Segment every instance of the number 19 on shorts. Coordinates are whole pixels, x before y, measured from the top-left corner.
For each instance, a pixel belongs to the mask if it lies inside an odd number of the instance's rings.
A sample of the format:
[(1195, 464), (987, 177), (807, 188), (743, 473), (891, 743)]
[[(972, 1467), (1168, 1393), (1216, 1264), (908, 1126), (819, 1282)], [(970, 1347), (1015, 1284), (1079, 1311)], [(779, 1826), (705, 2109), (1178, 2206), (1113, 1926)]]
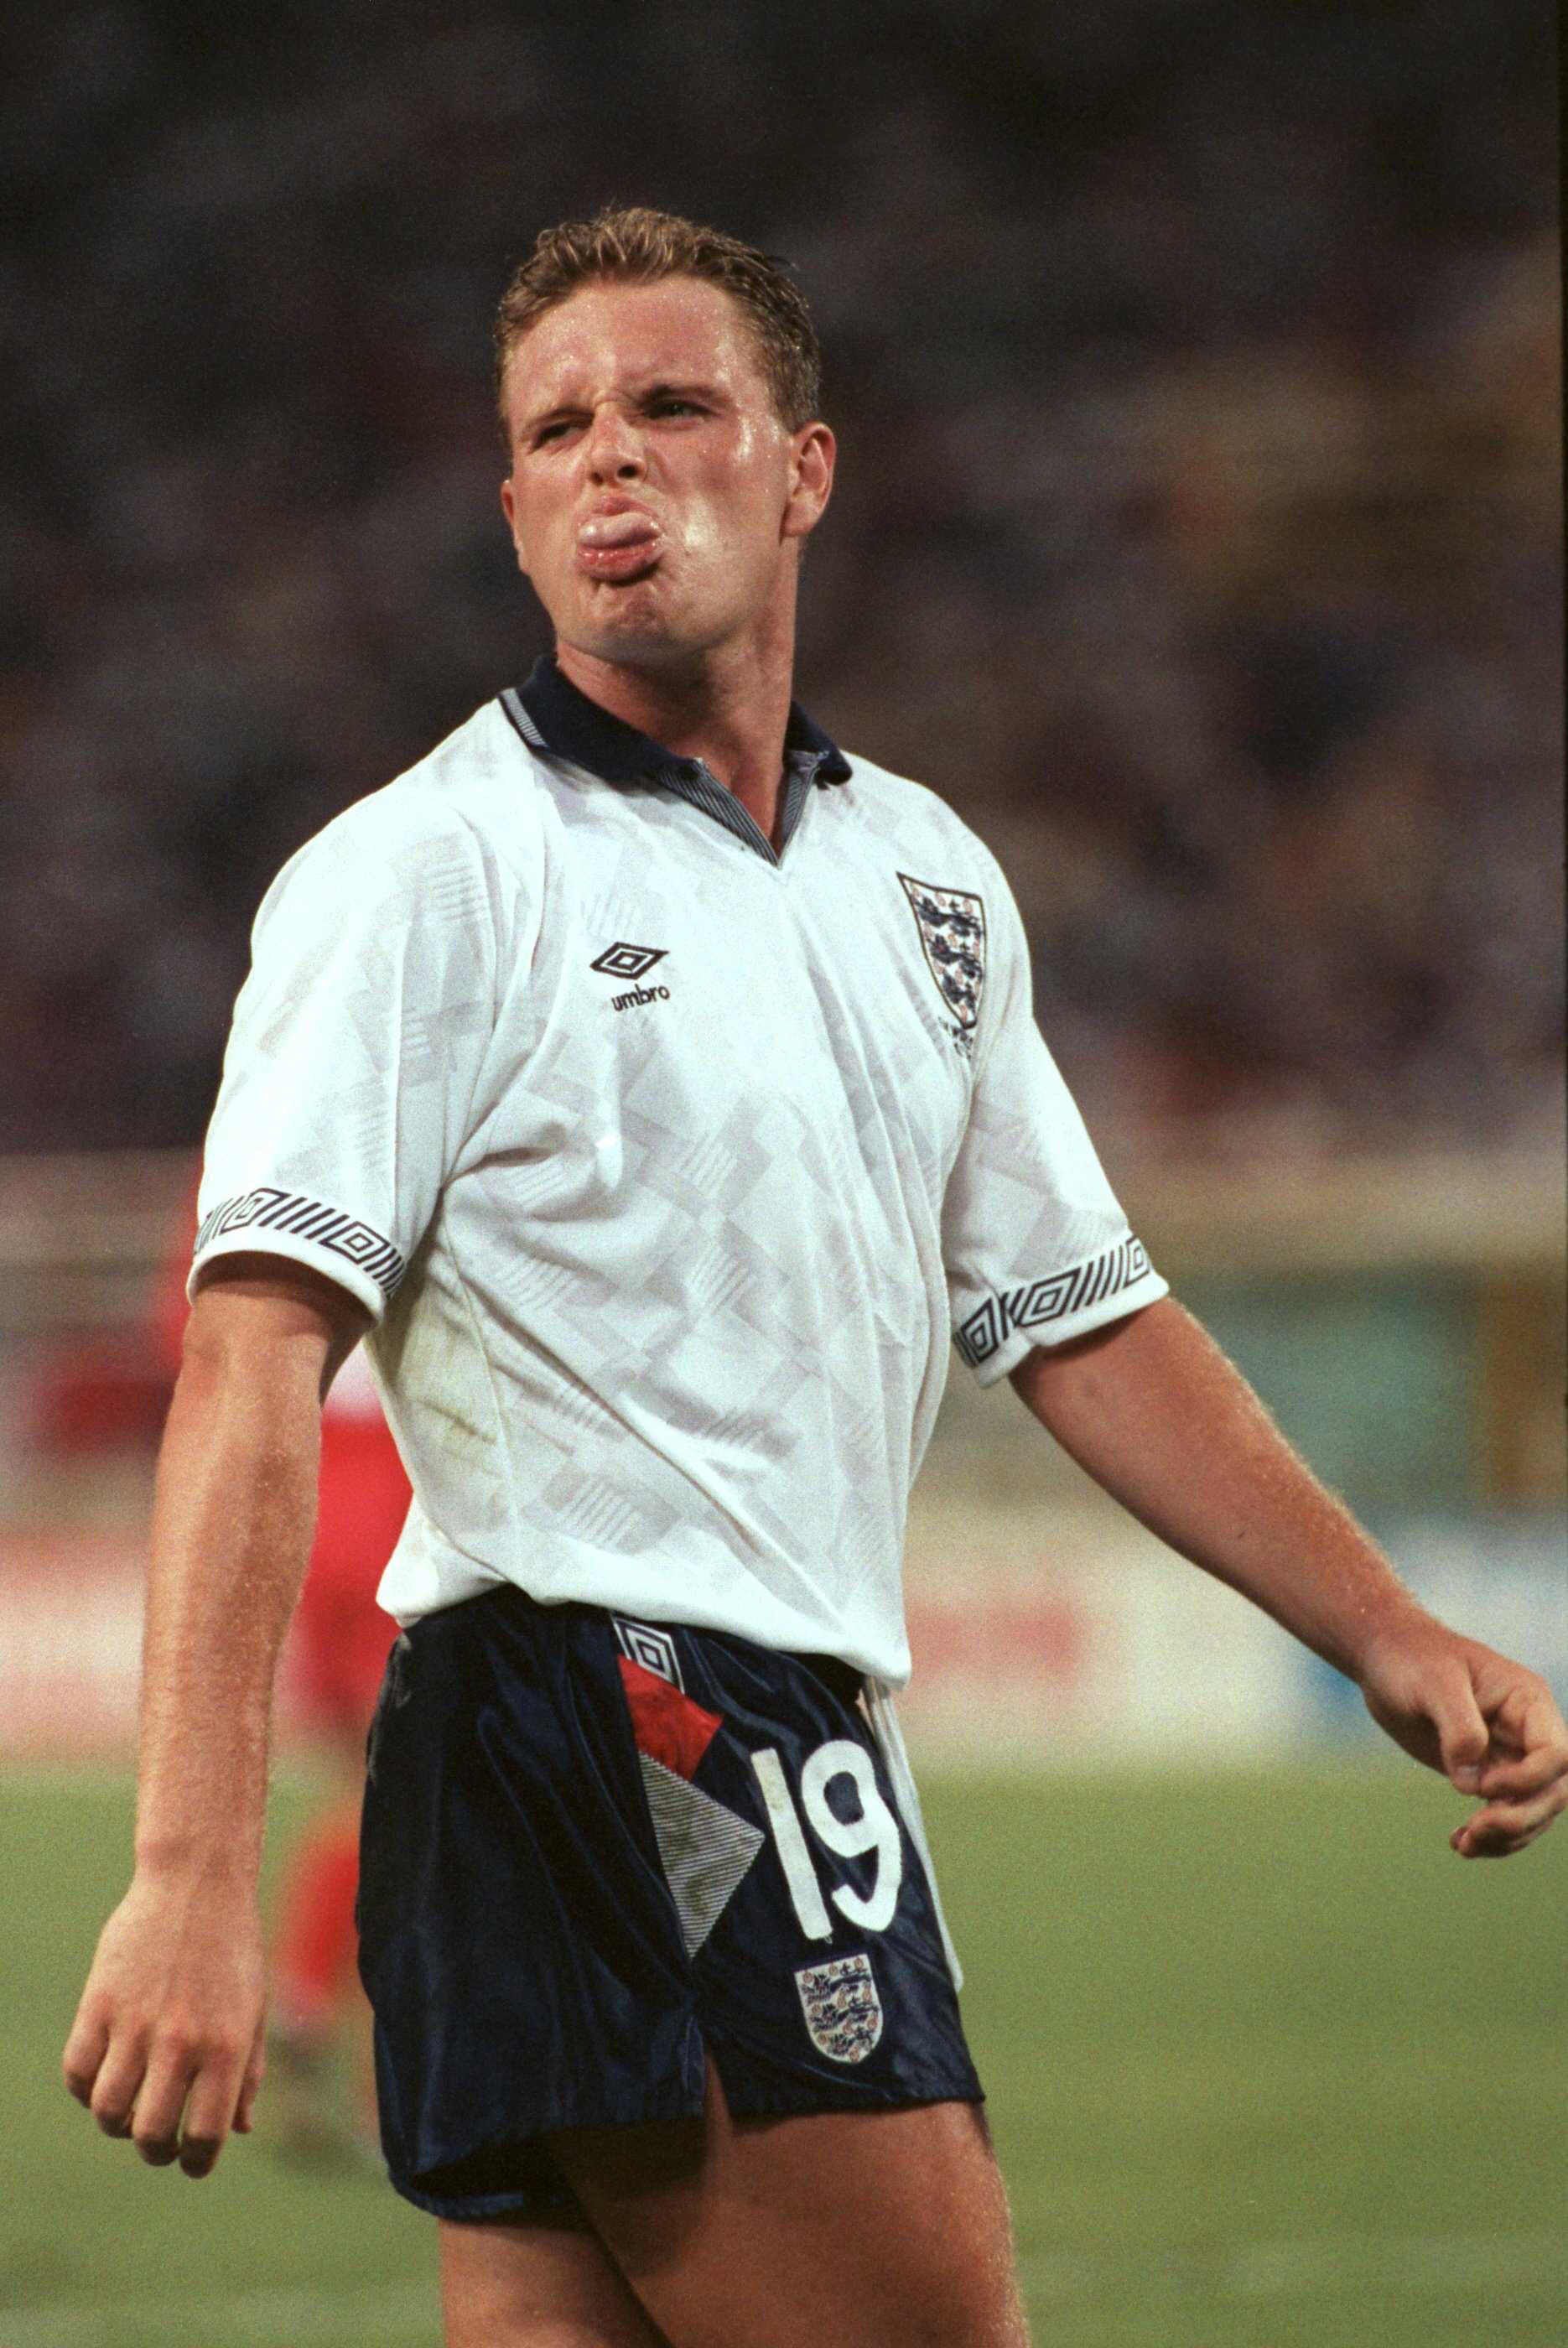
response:
[[(877, 1787), (871, 1757), (859, 1744), (843, 1738), (824, 1743), (808, 1756), (799, 1774), (799, 1809), (789, 1790), (780, 1756), (774, 1747), (754, 1752), (751, 1757), (792, 1904), (802, 1932), (811, 1940), (830, 1940), (834, 1929), (800, 1812), (819, 1843), (829, 1852), (846, 1859), (875, 1852), (877, 1864), (869, 1892), (863, 1894), (846, 1884), (833, 1885), (828, 1892), (832, 1903), (849, 1921), (871, 1931), (883, 1931), (894, 1914), (903, 1874), (903, 1846), (898, 1824)], [(856, 1815), (844, 1818), (829, 1804), (829, 1787), (847, 1779)]]

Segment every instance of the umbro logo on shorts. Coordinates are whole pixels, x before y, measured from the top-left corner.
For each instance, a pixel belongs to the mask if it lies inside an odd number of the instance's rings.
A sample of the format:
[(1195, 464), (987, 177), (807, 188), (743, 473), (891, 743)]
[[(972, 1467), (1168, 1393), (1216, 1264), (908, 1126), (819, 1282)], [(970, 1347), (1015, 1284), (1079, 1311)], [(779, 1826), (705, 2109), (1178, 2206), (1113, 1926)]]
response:
[(669, 1632), (662, 1628), (613, 1616), (613, 1625), (623, 1653), (630, 1660), (684, 1693), (684, 1682), (675, 1643)]

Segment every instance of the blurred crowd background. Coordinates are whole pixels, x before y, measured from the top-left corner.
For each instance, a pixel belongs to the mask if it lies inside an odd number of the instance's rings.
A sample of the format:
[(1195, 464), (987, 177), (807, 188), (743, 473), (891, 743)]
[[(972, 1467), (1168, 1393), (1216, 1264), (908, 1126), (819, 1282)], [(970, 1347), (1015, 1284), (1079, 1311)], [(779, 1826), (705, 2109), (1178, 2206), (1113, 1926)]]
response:
[(113, 0), (6, 13), (1, 283), (0, 986), (7, 1037), (0, 1150), (194, 1144), (204, 1127), (255, 902), (282, 859), (341, 806), (387, 779), (532, 661), (544, 635), (500, 526), (487, 332), (504, 278), (542, 224), (616, 197), (705, 216), (793, 260), (821, 324), (842, 486), (809, 563), (801, 696), (846, 745), (936, 785), (1002, 854), (1026, 911), (1046, 1028), (1092, 1119), (1219, 1150), (1489, 1139), (1554, 1128), (1563, 1034), (1558, 283), (1553, 14), (1548, 0), (1423, 0), (1377, 6), (1122, 0), (1061, 7), (838, 0), (831, 10), (509, 7), (492, 0), (241, 9)]
[[(619, 199), (703, 216), (792, 260), (821, 324), (841, 482), (805, 579), (800, 697), (845, 745), (938, 787), (1002, 856), (1031, 930), (1042, 1020), (1150, 1254), (1432, 1608), (1568, 1686), (1563, 1541), (1562, 605), (1557, 63), (1550, 0), (8, 0), (0, 13), (0, 1798), (10, 1988), (0, 2087), (31, 2189), (0, 2204), (0, 2331), (6, 2343), (424, 2343), (436, 2327), (428, 2240), (386, 2192), (281, 2166), (277, 2069), (260, 2119), (268, 2158), (230, 2155), (193, 2217), (47, 2090), (95, 1931), (124, 1879), (153, 1447), (167, 1403), (193, 1173), (258, 898), (290, 851), (526, 670), (546, 640), (500, 526), (488, 337), (501, 287), (541, 225)], [(926, 1793), (1043, 2336), (1169, 2342), (1568, 2340), (1557, 2179), (1517, 2161), (1515, 2113), (1557, 2124), (1563, 1846), (1501, 1871), (1450, 1868), (1441, 1787), (1359, 1759), (1375, 1739), (1353, 1686), (1121, 1517), (1015, 1405), (956, 1369), (913, 1509), (906, 1574), (916, 1673), (904, 1715)], [(279, 1792), (285, 1845), (320, 1785), (285, 1702)], [(1510, 2178), (1501, 2214), (1476, 2199), (1477, 2174)]]

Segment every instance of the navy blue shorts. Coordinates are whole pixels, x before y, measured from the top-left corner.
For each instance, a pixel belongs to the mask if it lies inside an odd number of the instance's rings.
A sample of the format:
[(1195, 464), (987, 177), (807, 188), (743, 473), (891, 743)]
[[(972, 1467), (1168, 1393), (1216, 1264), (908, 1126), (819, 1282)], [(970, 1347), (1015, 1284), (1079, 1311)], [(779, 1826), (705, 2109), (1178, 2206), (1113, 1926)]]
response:
[(523, 2217), (570, 2209), (573, 2198), (543, 2140), (552, 2131), (700, 2116), (709, 2055), (738, 2117), (980, 2100), (923, 1863), (896, 1805), (850, 1668), (834, 1661), (775, 1653), (727, 1634), (627, 1622), (582, 1604), (541, 1607), (510, 1586), (427, 1617), (396, 1642), (370, 1735), (360, 1883), (361, 1972), (373, 2006), (382, 2141), (394, 2186), (415, 2204), (449, 2219)]

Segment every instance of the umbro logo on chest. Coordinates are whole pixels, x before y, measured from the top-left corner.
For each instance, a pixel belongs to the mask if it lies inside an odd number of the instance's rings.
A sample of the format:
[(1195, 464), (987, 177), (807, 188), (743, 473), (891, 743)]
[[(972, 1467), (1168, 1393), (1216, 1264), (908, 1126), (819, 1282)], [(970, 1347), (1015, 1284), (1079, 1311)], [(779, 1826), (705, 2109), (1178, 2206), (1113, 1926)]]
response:
[[(589, 964), (593, 971), (613, 977), (640, 981), (665, 957), (668, 950), (648, 948), (624, 942), (614, 942)], [(618, 1013), (633, 1007), (669, 998), (669, 988), (662, 984), (647, 987), (636, 983), (627, 991), (611, 998), (611, 1007)]]

